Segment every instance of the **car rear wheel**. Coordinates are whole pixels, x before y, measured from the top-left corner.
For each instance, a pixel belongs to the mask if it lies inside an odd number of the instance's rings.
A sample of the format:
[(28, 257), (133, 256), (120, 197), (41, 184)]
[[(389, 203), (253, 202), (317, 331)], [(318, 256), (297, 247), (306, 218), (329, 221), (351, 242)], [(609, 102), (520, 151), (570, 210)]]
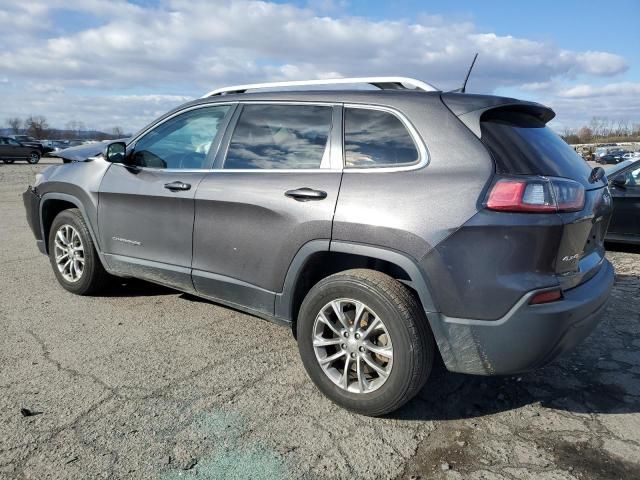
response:
[(28, 163), (31, 164), (36, 164), (39, 162), (40, 158), (40, 154), (38, 152), (32, 151), (34, 152), (31, 152), (27, 160)]
[(108, 280), (109, 276), (102, 265), (82, 215), (78, 209), (69, 209), (61, 212), (54, 220), (51, 227), (48, 240), (50, 261), (55, 275), (60, 284), (67, 290), (78, 295), (90, 295), (100, 290)]
[(409, 289), (396, 280), (380, 272), (361, 269), (356, 269), (329, 276), (314, 286), (303, 301), (297, 321), (297, 336), (300, 354), (307, 373), (319, 389), (336, 404), (361, 414), (373, 416), (383, 415), (397, 409), (417, 394), (424, 385), (431, 371), (435, 349), (435, 344), (424, 313), (418, 301)]

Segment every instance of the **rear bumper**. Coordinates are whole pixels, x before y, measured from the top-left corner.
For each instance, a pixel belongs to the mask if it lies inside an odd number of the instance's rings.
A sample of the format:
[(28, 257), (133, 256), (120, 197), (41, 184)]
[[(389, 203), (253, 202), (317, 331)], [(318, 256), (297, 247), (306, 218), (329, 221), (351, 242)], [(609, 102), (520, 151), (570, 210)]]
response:
[(447, 368), (452, 371), (485, 375), (515, 374), (545, 365), (562, 353), (573, 348), (590, 334), (601, 320), (607, 305), (614, 278), (613, 266), (605, 259), (597, 274), (585, 283), (564, 292), (564, 300), (538, 305), (529, 305), (529, 300), (535, 292), (527, 293), (503, 318), (493, 321), (453, 318), (441, 315), (439, 325), (440, 337), (438, 344)]
[(40, 222), (40, 216), (39, 211), (41, 198), (34, 189), (33, 187), (29, 186), (27, 190), (22, 195), (25, 208), (27, 221), (36, 239), (37, 246), (42, 253), (46, 254), (46, 248), (44, 240), (42, 237), (42, 232)]

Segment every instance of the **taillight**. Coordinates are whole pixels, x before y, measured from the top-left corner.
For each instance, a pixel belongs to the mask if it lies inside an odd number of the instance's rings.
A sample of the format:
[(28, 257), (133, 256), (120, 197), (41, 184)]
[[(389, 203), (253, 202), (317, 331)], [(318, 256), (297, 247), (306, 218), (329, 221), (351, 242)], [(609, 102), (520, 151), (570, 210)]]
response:
[(500, 211), (515, 212), (556, 212), (579, 211), (583, 209), (585, 196), (584, 187), (575, 181), (561, 178), (533, 177), (505, 177), (499, 178), (495, 181), (488, 194), (485, 204), (488, 209)]

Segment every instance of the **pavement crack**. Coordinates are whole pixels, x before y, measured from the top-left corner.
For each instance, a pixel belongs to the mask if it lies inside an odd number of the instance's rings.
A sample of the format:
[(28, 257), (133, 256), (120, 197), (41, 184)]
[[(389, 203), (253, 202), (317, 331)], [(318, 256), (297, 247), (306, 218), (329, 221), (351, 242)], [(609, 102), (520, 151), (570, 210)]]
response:
[(111, 386), (93, 374), (82, 372), (72, 368), (64, 366), (61, 362), (53, 358), (46, 342), (30, 329), (25, 330), (40, 346), (44, 360), (51, 365), (53, 365), (58, 371), (66, 373), (74, 377), (82, 377), (90, 379), (112, 393), (117, 393), (117, 389)]

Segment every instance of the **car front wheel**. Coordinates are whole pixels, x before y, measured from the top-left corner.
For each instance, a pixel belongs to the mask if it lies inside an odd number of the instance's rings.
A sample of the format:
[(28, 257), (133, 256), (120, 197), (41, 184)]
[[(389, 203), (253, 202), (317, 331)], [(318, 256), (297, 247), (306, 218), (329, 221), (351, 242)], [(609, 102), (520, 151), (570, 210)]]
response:
[(109, 276), (102, 265), (82, 215), (78, 209), (69, 209), (61, 212), (54, 220), (51, 227), (48, 241), (50, 262), (57, 280), (66, 290), (79, 295), (89, 295), (98, 291), (105, 285)]
[(39, 153), (34, 151), (33, 153), (32, 151), (27, 159), (27, 162), (30, 164), (36, 164), (38, 163), (40, 159), (40, 155)]
[(355, 269), (332, 275), (322, 280), (312, 288), (303, 301), (297, 321), (297, 336), (300, 354), (307, 373), (319, 389), (336, 404), (358, 413), (371, 416), (383, 415), (397, 409), (417, 394), (424, 385), (432, 368), (435, 344), (424, 313), (419, 303), (409, 289), (396, 280), (380, 272), (362, 269)]

